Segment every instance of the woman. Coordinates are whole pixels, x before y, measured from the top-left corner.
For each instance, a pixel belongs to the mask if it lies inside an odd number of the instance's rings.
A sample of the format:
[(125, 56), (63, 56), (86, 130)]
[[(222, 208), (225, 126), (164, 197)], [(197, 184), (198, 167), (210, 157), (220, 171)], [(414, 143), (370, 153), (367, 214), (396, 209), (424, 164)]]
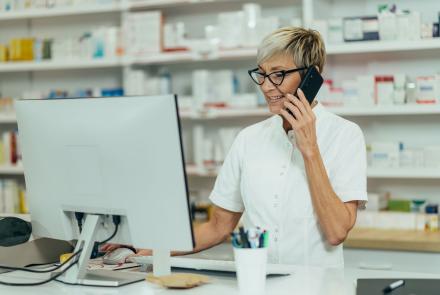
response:
[[(363, 134), (358, 126), (325, 110), (323, 106), (315, 101), (310, 105), (298, 87), (305, 70), (298, 70), (314, 66), (322, 73), (325, 61), (325, 49), (322, 39), (316, 31), (299, 28), (282, 28), (266, 37), (258, 49), (257, 60), (258, 67), (250, 72), (252, 79), (258, 84), (266, 99), (270, 112), (275, 116), (246, 128), (239, 133), (232, 146), (221, 169), (210, 197), (215, 206), (213, 216), (210, 221), (195, 228), (196, 252), (211, 247), (224, 241), (234, 229), (243, 214), (245, 227), (260, 227), (269, 230), (269, 263), (279, 263), (338, 267), (343, 265), (342, 243), (355, 223), (357, 210), (360, 204), (367, 200), (366, 185), (366, 154)], [(148, 255), (151, 251), (141, 250), (138, 255)], [(291, 93), (299, 93), (297, 98)]]
[[(299, 88), (297, 97), (293, 96), (300, 84), (302, 71), (294, 70), (315, 65), (321, 73), (325, 63), (325, 48), (322, 40), (317, 32), (300, 28), (284, 28), (274, 32), (263, 40), (258, 50), (257, 59), (258, 68), (251, 72), (254, 81), (258, 83), (266, 99), (269, 109), (275, 116), (244, 129), (237, 137), (223, 165), (210, 198), (216, 206), (213, 219), (196, 230), (197, 250), (204, 249), (222, 241), (233, 230), (243, 213), (246, 227), (260, 226), (270, 232), (269, 261), (273, 263), (301, 264), (327, 266), (343, 266), (342, 243), (355, 223), (358, 204), (367, 200), (366, 185), (366, 154), (363, 134), (358, 126), (327, 111), (316, 101), (310, 105)], [(288, 113), (285, 109), (289, 109), (294, 116)]]

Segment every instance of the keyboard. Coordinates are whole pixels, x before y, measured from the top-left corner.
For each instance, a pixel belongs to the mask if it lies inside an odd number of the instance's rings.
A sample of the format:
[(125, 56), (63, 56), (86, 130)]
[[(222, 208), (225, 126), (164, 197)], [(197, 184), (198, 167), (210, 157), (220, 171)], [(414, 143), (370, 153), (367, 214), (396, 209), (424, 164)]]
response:
[[(220, 260), (201, 258), (194, 258), (181, 256), (179, 257), (170, 257), (171, 267), (178, 268), (197, 270), (217, 271), (224, 272), (236, 272), (235, 261), (225, 260)], [(267, 264), (266, 275), (285, 275), (292, 274), (294, 270), (293, 266), (289, 265), (279, 264)], [(130, 258), (130, 260), (139, 264), (152, 264), (153, 260), (151, 256), (144, 256), (140, 257), (134, 257)]]

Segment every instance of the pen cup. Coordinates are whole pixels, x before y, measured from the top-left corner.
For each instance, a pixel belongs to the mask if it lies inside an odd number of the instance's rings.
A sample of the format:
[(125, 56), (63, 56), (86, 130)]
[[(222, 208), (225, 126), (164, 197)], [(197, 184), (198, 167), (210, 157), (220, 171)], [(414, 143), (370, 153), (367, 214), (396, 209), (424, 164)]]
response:
[(240, 295), (261, 295), (265, 294), (266, 275), (267, 255), (267, 247), (261, 248), (234, 248), (234, 254), (238, 284)]

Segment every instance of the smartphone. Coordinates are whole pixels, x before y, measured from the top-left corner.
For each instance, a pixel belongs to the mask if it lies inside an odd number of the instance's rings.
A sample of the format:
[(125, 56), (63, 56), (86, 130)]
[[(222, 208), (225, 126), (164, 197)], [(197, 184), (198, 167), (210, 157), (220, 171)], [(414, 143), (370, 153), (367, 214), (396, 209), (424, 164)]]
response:
[[(300, 88), (303, 92), (306, 98), (310, 104), (312, 103), (318, 92), (323, 83), (323, 79), (319, 72), (318, 71), (315, 66), (312, 66), (308, 68), (308, 69), (298, 88)], [(298, 94), (295, 95), (298, 97)]]
[[(312, 103), (318, 92), (323, 83), (323, 79), (319, 72), (318, 71), (315, 66), (312, 66), (308, 68), (308, 69), (298, 88), (300, 88), (303, 92), (309, 104), (313, 104)], [(292, 115), (291, 111), (287, 109), (288, 112)], [(299, 97), (297, 93), (295, 94), (298, 98)]]

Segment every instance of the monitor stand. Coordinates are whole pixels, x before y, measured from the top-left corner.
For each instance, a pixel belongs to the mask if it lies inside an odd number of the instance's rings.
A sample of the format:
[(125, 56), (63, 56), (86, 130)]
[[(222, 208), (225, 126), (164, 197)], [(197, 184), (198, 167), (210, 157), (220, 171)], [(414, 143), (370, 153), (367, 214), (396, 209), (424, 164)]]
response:
[[(57, 280), (68, 284), (97, 286), (116, 287), (125, 285), (136, 282), (145, 280), (146, 274), (141, 272), (129, 271), (94, 270), (87, 270), (90, 258), (94, 245), (96, 234), (101, 224), (100, 215), (87, 214), (83, 228), (75, 248), (74, 254), (82, 248), (81, 254), (79, 256), (77, 264), (73, 266), (62, 275)], [(154, 250), (153, 263), (154, 275), (158, 276), (170, 274), (170, 251)], [(72, 259), (71, 264), (77, 259)], [(51, 275), (57, 275), (56, 271)]]

